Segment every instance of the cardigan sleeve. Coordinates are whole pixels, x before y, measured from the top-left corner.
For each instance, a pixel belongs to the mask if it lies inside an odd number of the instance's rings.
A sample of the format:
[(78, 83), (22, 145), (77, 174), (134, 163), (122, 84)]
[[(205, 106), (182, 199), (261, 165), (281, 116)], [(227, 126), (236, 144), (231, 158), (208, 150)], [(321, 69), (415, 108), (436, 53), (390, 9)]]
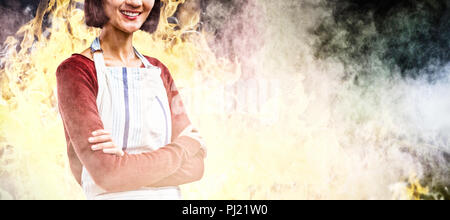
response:
[(94, 75), (85, 64), (74, 59), (69, 58), (58, 66), (56, 74), (57, 84), (58, 107), (64, 126), (66, 132), (75, 153), (81, 163), (87, 170), (97, 185), (108, 191), (124, 191), (136, 189), (158, 182), (176, 172), (181, 166), (191, 155), (195, 155), (201, 147), (199, 142), (193, 138), (186, 136), (180, 136), (174, 139), (167, 145), (155, 151), (146, 153), (130, 155), (126, 153), (121, 157), (114, 155), (106, 154), (101, 151), (91, 151), (91, 145), (87, 140), (91, 135), (92, 131), (104, 128), (96, 106), (96, 96)]

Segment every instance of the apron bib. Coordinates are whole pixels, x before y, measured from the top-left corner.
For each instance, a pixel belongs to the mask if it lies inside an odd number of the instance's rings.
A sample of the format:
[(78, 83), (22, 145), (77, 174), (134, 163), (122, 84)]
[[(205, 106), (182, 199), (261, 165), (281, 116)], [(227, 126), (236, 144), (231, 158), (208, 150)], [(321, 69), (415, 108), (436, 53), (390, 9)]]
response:
[[(145, 66), (144, 68), (116, 67), (106, 67), (100, 45), (99, 38), (96, 38), (90, 47), (93, 54), (97, 74), (98, 88), (98, 92), (96, 101), (99, 114), (104, 125), (104, 129), (111, 132), (113, 142), (129, 154), (136, 154), (153, 151), (168, 144), (171, 139), (171, 115), (166, 90), (161, 78), (161, 69), (150, 64), (148, 60), (133, 47), (136, 54)], [(88, 199), (181, 199), (179, 187), (161, 187), (157, 188), (147, 187), (138, 190), (115, 193), (107, 193), (94, 183), (87, 170), (83, 166), (82, 177), (82, 181), (83, 189)]]

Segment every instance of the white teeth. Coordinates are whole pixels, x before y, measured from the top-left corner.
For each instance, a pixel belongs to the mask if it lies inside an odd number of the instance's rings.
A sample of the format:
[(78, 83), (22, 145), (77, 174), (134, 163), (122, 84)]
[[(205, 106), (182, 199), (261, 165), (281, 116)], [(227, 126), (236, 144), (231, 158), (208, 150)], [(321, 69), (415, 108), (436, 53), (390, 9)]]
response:
[(135, 13), (124, 11), (122, 11), (120, 12), (128, 16), (133, 17), (140, 15), (138, 14), (140, 13)]

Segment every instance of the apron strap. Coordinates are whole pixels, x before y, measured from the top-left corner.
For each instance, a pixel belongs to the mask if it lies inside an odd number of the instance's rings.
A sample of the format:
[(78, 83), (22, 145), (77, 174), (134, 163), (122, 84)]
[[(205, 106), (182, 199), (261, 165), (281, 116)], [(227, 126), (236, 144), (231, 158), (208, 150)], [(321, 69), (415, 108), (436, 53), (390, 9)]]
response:
[(91, 47), (91, 51), (93, 55), (95, 66), (97, 72), (103, 72), (106, 68), (104, 61), (103, 53), (101, 48), (99, 39), (98, 37), (92, 42)]
[(133, 47), (134, 50), (136, 54), (141, 60), (143, 63), (146, 69), (147, 68), (151, 68), (152, 66), (148, 60), (138, 51)]
[[(106, 68), (103, 55), (103, 52), (100, 45), (100, 41), (98, 37), (97, 36), (93, 42), (92, 41), (91, 47), (91, 51), (93, 54), (95, 65), (96, 69), (102, 69)], [(135, 47), (133, 45), (133, 49), (135, 53), (141, 61), (144, 64), (145, 68), (151, 68), (152, 66), (148, 60), (138, 51), (137, 51)]]

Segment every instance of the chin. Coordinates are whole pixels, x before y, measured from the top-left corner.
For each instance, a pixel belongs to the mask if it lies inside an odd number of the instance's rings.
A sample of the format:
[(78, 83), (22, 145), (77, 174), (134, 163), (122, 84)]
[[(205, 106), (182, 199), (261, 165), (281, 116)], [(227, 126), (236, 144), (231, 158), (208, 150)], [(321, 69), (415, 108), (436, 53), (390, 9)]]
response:
[(133, 33), (141, 29), (139, 28), (141, 27), (124, 27), (119, 29), (126, 33)]

